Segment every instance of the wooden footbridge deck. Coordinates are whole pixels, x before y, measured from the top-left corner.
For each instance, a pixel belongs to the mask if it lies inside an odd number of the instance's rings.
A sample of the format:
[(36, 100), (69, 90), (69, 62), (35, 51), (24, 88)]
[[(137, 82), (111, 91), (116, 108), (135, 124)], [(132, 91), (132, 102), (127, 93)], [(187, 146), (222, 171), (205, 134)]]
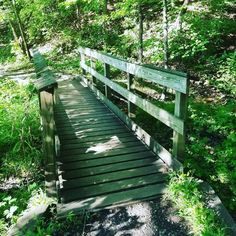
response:
[[(93, 50), (80, 48), (82, 75), (76, 79), (57, 83), (55, 76), (48, 68), (42, 56), (34, 51), (35, 66), (38, 77), (36, 84), (39, 94), (42, 122), (46, 177), (47, 194), (58, 198), (57, 212), (63, 215), (70, 211), (79, 211), (83, 209), (91, 210), (119, 205), (141, 200), (155, 198), (164, 192), (168, 179), (167, 173), (170, 168), (175, 169), (181, 168), (181, 164), (177, 161), (177, 157), (182, 157), (184, 145), (184, 122), (186, 106), (187, 82), (185, 74), (137, 65)], [(142, 98), (134, 93), (131, 86), (135, 76), (140, 77), (170, 88), (176, 90), (175, 109), (174, 115), (156, 106), (149, 101)], [(131, 115), (134, 104), (163, 122), (174, 130), (173, 143), (173, 154), (171, 154), (159, 144), (148, 134), (131, 120)], [(127, 73), (127, 89), (121, 86), (110, 79), (110, 65)], [(110, 99), (114, 91), (127, 100), (128, 108), (128, 116), (112, 103)], [(103, 74), (96, 72), (95, 60), (105, 63)], [(104, 84), (105, 92), (101, 92), (96, 84), (98, 79)], [(86, 74), (91, 74), (90, 80)], [(88, 58), (90, 63), (88, 66)]]

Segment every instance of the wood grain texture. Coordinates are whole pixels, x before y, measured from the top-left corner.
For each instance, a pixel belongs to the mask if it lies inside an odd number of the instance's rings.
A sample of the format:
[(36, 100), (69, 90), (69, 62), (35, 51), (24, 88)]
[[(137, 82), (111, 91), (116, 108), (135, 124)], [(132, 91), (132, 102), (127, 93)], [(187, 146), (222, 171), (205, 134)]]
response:
[[(119, 58), (87, 48), (79, 48), (79, 52), (83, 55), (87, 55), (91, 58), (95, 58), (101, 61), (117, 68), (121, 70), (134, 75), (141, 78), (154, 82), (159, 84), (173, 89), (183, 93), (187, 93), (187, 78), (186, 74), (182, 73), (173, 73), (172, 71), (164, 70), (160, 70), (157, 68), (151, 68), (148, 66), (131, 63)], [(83, 69), (85, 69), (84, 66)], [(84, 62), (83, 60), (82, 63)]]
[[(166, 177), (167, 166), (151, 151), (127, 128), (125, 124), (112, 113), (110, 109), (106, 106), (91, 93), (89, 89), (82, 86), (77, 81), (73, 81), (61, 89), (59, 85), (58, 93), (59, 101), (55, 109), (55, 118), (58, 135), (60, 139), (60, 155), (57, 160), (60, 190), (60, 200), (65, 203), (58, 206), (59, 213), (65, 212), (72, 206), (70, 202), (75, 201), (79, 204), (83, 201), (87, 202), (86, 209), (94, 208), (88, 203), (90, 198), (99, 198), (102, 196), (108, 196), (107, 200), (98, 207), (104, 207), (110, 205), (114, 205), (121, 202), (127, 202), (127, 198), (123, 197), (127, 194), (134, 200), (140, 200), (155, 196), (161, 193), (164, 188)], [(137, 198), (131, 194), (148, 186), (159, 186), (158, 192), (156, 189)], [(78, 210), (85, 209), (81, 205)], [(121, 190), (125, 195), (120, 195)], [(81, 94), (75, 97), (74, 94)]]

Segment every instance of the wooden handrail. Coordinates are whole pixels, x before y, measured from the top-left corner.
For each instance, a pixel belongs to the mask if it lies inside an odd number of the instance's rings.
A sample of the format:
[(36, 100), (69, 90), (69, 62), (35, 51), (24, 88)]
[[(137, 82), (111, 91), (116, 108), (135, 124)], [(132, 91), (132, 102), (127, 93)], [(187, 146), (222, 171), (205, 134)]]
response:
[[(169, 127), (173, 129), (173, 151), (172, 156), (181, 160), (183, 159), (185, 142), (185, 123), (187, 106), (188, 84), (188, 79), (187, 74), (170, 70), (162, 69), (148, 65), (138, 65), (110, 55), (87, 48), (81, 48), (80, 46), (79, 50), (81, 57), (80, 65), (84, 75), (88, 73), (93, 76), (93, 85), (96, 78), (105, 85), (105, 94), (108, 99), (107, 90), (112, 90), (119, 94), (127, 100), (128, 104), (129, 114), (131, 109), (131, 104), (138, 106), (146, 112), (160, 121)], [(149, 101), (132, 92), (131, 89), (131, 84), (134, 76), (144, 79), (172, 89), (175, 91), (175, 110), (173, 114), (155, 105)], [(127, 89), (109, 79), (110, 75), (109, 71), (111, 66), (117, 68), (122, 71), (127, 72), (128, 80)], [(87, 57), (91, 63), (94, 59), (104, 63), (104, 76), (95, 70), (94, 61), (90, 66), (85, 62)]]
[(140, 65), (128, 62), (128, 61), (100, 52), (87, 48), (81, 48), (81, 46), (78, 50), (81, 54), (98, 60), (102, 62), (112, 66), (120, 70), (131, 74), (140, 78), (146, 79), (147, 80), (170, 88), (185, 94), (187, 94), (188, 90), (187, 74), (180, 72), (175, 72), (171, 70), (161, 69), (162, 70), (154, 68), (149, 65)]

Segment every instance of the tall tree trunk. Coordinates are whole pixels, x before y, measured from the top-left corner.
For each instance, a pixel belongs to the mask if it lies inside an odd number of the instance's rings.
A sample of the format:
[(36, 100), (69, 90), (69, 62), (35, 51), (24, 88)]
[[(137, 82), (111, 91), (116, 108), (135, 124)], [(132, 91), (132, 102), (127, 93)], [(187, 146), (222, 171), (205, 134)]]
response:
[(28, 44), (27, 43), (25, 35), (23, 28), (23, 26), (19, 15), (16, 8), (15, 0), (11, 0), (11, 4), (15, 15), (16, 21), (18, 25), (21, 36), (25, 51), (25, 52), (28, 57), (30, 61), (32, 57), (31, 57)]
[[(167, 0), (163, 0), (163, 39), (164, 57), (164, 66), (166, 70), (168, 68), (169, 60), (168, 42), (168, 9)], [(159, 99), (164, 101), (166, 96), (167, 89), (168, 88), (164, 87), (161, 95)]]
[(183, 4), (179, 13), (177, 17), (175, 23), (177, 31), (178, 30), (182, 30), (182, 16), (184, 15), (186, 7), (190, 2), (190, 0), (184, 0)]
[(11, 19), (8, 19), (9, 24), (13, 35), (15, 41), (19, 44), (19, 39), (17, 35), (16, 31)]
[(140, 2), (138, 8), (139, 20), (139, 62), (142, 63), (143, 59), (143, 17), (142, 6)]
[(164, 62), (165, 68), (168, 68), (169, 59), (168, 42), (168, 11), (167, 0), (163, 0), (163, 36), (164, 52)]

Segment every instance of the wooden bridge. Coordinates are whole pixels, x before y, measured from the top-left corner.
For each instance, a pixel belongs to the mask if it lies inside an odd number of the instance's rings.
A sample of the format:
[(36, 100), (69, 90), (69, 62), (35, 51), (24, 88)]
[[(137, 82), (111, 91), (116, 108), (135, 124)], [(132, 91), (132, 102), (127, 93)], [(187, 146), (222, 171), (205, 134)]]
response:
[[(79, 211), (83, 209), (93, 210), (154, 198), (164, 193), (168, 178), (168, 169), (180, 169), (182, 165), (177, 158), (183, 159), (184, 149), (185, 119), (187, 94), (188, 90), (187, 76), (183, 73), (160, 69), (154, 67), (134, 64), (100, 52), (86, 48), (80, 48), (81, 62), (82, 74), (75, 79), (57, 83), (56, 77), (48, 68), (44, 58), (35, 50), (34, 59), (36, 71), (38, 78), (35, 84), (39, 92), (41, 119), (43, 130), (43, 146), (45, 161), (47, 195), (58, 198), (57, 210), (59, 214), (63, 215), (70, 211)], [(135, 105), (173, 129), (173, 150), (171, 154), (133, 121), (132, 116)], [(136, 77), (172, 89), (175, 93), (175, 109), (174, 115), (136, 94), (132, 87)], [(127, 75), (127, 86), (122, 86), (112, 80), (111, 71), (114, 67)], [(127, 104), (127, 114), (119, 109), (111, 100), (114, 94), (119, 95)]]

